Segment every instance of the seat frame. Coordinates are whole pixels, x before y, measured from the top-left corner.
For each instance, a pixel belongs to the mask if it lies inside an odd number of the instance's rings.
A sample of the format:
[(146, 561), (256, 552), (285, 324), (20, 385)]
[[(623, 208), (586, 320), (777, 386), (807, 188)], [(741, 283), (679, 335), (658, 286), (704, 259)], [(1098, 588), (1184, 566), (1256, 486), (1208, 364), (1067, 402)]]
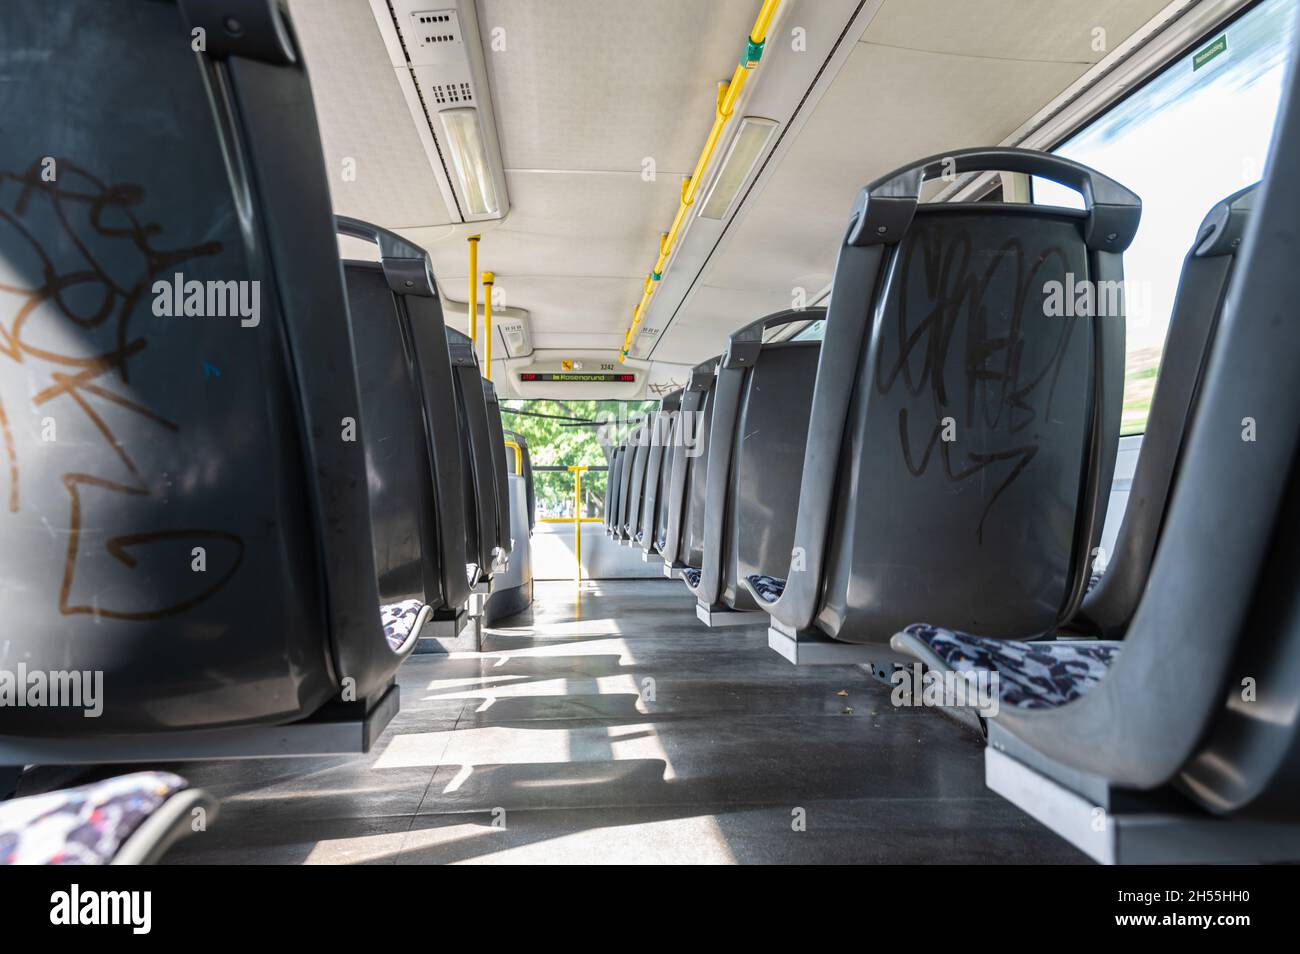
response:
[(698, 619), (710, 627), (752, 625), (768, 622), (765, 610), (735, 610), (720, 602), (729, 562), (736, 558), (730, 551), (727, 532), (732, 493), (744, 493), (744, 488), (734, 486), (733, 473), (737, 428), (745, 390), (762, 353), (766, 332), (790, 324), (824, 318), (827, 310), (817, 307), (804, 309), (785, 309), (760, 318), (732, 333), (718, 362), (710, 425), (709, 455), (705, 495), (704, 548), (700, 577), (697, 586), (684, 581), (697, 600), (696, 613)]
[[(1090, 278), (1097, 282), (1122, 282), (1122, 254), (1135, 236), (1141, 212), (1140, 199), (1125, 187), (1078, 163), (1029, 149), (975, 148), (929, 157), (866, 185), (857, 196), (838, 255), (811, 415), (794, 544), (804, 555), (804, 567), (787, 569), (785, 590), (775, 602), (757, 601), (770, 616), (769, 644), (787, 657), (811, 662), (830, 655), (839, 660), (862, 662), (899, 657), (885, 642), (860, 644), (865, 650), (822, 653), (827, 637), (813, 625), (821, 606), (837, 480), (850, 409), (865, 348), (871, 344), (880, 292), (919, 206), (922, 182), (947, 174), (999, 170), (1045, 177), (1076, 189), (1084, 196), (1083, 240), (1088, 253)], [(1103, 489), (1082, 502), (1076, 518), (1072, 581), (1058, 615), (1063, 620), (1073, 617), (1087, 590), (1089, 557), (1100, 537), (1118, 446), (1102, 439), (1104, 421), (1118, 420), (1123, 397), (1124, 338), (1122, 321), (1090, 321), (1098, 379), (1091, 414), (1091, 434), (1084, 477), (1087, 486)], [(1035, 206), (1005, 206), (1009, 211), (1035, 214)], [(1109, 367), (1121, 373), (1104, 374)]]

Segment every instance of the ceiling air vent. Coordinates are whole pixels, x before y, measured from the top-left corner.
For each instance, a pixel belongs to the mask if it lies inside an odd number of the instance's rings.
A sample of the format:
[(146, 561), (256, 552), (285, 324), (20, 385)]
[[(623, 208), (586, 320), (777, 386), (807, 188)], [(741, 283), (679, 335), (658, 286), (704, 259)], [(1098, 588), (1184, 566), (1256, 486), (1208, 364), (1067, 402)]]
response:
[(413, 24), (412, 33), (416, 39), (418, 48), (450, 45), (462, 45), (462, 39), (458, 16), (456, 10), (419, 11), (411, 14)]
[(472, 104), (474, 100), (472, 89), (469, 83), (448, 84), (432, 83), (428, 84), (428, 92), (434, 104), (438, 106), (457, 104)]

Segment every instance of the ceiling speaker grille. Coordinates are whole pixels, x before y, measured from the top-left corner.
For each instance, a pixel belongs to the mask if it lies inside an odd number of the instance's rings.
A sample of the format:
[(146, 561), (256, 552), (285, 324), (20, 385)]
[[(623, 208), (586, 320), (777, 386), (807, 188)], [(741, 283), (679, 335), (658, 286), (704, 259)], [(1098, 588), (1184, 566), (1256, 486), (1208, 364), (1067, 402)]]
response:
[(434, 103), (440, 106), (452, 104), (458, 104), (463, 105), (472, 104), (474, 100), (470, 84), (465, 82), (443, 84), (431, 83), (428, 87)]
[(435, 47), (461, 43), (459, 22), (453, 10), (419, 12), (411, 14), (411, 19), (415, 25), (417, 38), (421, 47)]

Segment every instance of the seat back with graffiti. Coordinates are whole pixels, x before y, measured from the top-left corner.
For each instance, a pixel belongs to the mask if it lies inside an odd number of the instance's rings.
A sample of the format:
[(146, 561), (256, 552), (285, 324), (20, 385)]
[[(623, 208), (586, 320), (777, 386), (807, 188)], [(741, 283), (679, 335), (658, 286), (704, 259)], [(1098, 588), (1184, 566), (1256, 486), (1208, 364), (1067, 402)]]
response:
[[(773, 614), (796, 629), (814, 624), (828, 635), (851, 642), (884, 642), (903, 625), (920, 620), (1006, 638), (1042, 634), (1073, 614), (1084, 593), (1114, 468), (1125, 366), (1122, 254), (1136, 230), (1141, 201), (1124, 187), (1076, 163), (1027, 150), (977, 148), (922, 161), (866, 187), (857, 200), (836, 268), (813, 402), (791, 572)], [(999, 202), (920, 204), (920, 186), (927, 178), (989, 169), (1045, 176), (1084, 193), (1086, 211)]]
[(0, 735), (101, 734), (291, 721), (348, 691), (363, 699), (385, 687), (402, 659), (383, 638), (370, 551), (355, 542), (370, 535), (352, 348), (311, 91), (290, 29), (273, 5), (245, 4), (238, 37), (225, 34), (216, 4), (89, 0), (56, 4), (23, 1), (6, 6), (0, 60), (24, 64), (0, 85), (0, 586), (0, 668), (57, 677), (69, 671), (102, 673), (103, 712), (89, 719), (81, 708), (36, 705), (4, 709)]

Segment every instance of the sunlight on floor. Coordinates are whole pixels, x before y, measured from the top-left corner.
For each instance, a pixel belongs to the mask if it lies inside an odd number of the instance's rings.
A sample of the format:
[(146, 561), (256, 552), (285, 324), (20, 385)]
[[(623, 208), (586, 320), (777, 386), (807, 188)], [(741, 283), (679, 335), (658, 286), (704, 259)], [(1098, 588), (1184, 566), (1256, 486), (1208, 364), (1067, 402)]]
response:
[[(662, 864), (668, 852), (675, 863), (730, 864), (736, 861), (716, 818), (712, 814), (648, 822), (595, 827), (570, 833), (561, 833), (515, 845), (492, 846), (492, 839), (504, 840), (510, 834), (508, 815), (499, 825), (467, 822), (392, 833), (317, 842), (306, 858), (305, 864), (421, 863), (423, 857), (440, 858), (453, 851), (462, 856), (452, 863), (479, 864), (522, 864), (591, 863), (602, 861), (629, 863)], [(618, 846), (612, 855), (611, 846)]]
[(670, 781), (676, 777), (652, 723), (638, 725), (553, 727), (486, 726), (438, 732), (395, 735), (375, 763), (376, 770), (416, 767), (545, 764), (634, 760), (663, 762), (663, 780)]
[[(1077, 860), (1077, 853), (989, 794), (983, 783), (982, 745), (945, 719), (913, 710), (889, 711), (888, 689), (855, 670), (791, 667), (768, 648), (764, 631), (745, 627), (716, 632), (699, 626), (684, 587), (665, 580), (606, 584), (585, 603), (596, 618), (623, 620), (621, 634), (606, 627), (552, 639), (526, 635), (575, 611), (571, 585), (538, 584), (537, 598), (546, 609), (523, 628), (493, 627), (483, 635), (486, 652), (413, 657), (400, 674), (403, 709), (367, 756), (216, 763), (193, 770), (190, 781), (216, 791), (223, 800), (223, 816), (206, 837), (185, 841), (175, 859), (192, 863), (370, 863), (633, 862), (988, 861), (1032, 851), (1038, 860)], [(791, 827), (793, 817), (807, 818), (806, 828)]]

